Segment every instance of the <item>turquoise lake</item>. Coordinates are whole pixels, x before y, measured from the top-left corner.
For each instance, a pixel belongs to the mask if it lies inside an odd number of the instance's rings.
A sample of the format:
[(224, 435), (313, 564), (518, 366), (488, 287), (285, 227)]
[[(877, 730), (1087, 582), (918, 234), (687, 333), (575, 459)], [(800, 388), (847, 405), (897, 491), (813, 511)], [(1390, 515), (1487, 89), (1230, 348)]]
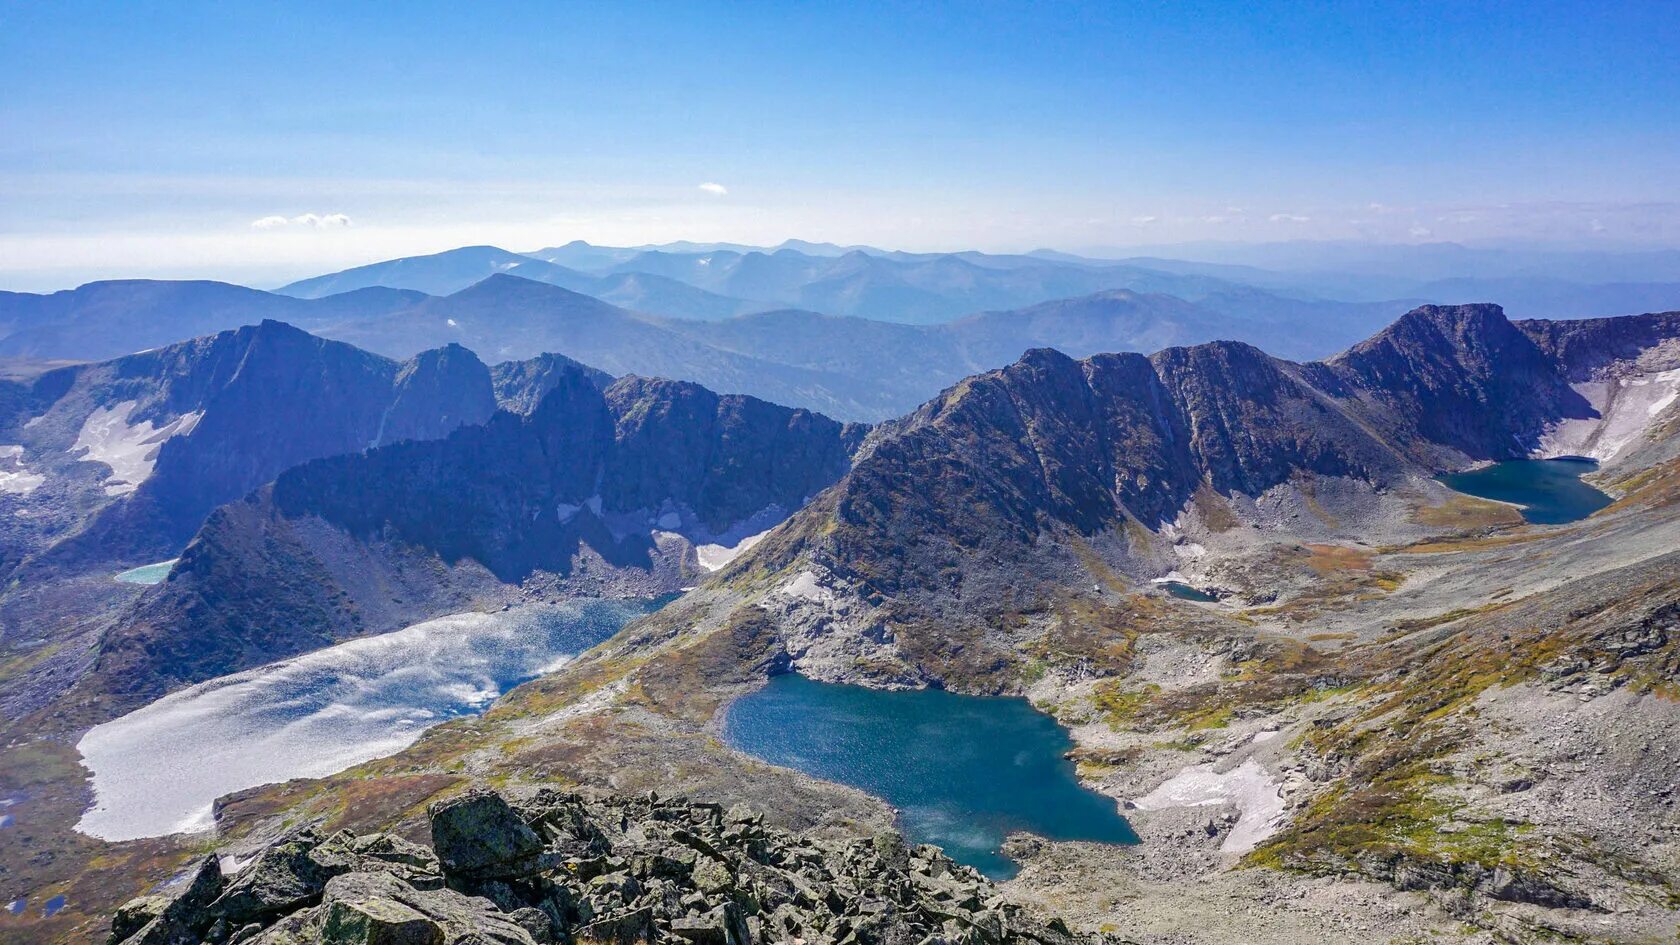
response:
[(730, 745), (769, 762), (864, 790), (899, 808), (899, 826), (912, 842), (937, 844), (952, 858), (999, 880), (1013, 876), (1019, 867), (999, 851), (1007, 834), (1021, 829), (1051, 839), (1133, 844), (1139, 840), (1113, 800), (1080, 786), (1073, 764), (1063, 756), (1074, 746), (1065, 731), (1024, 699), (964, 696), (937, 690), (887, 691), (818, 682), (786, 673), (731, 706), (723, 730)]
[(1473, 496), (1518, 505), (1525, 520), (1535, 524), (1561, 524), (1582, 519), (1611, 504), (1614, 499), (1579, 478), (1598, 469), (1597, 461), (1578, 458), (1506, 461), (1472, 471), (1440, 476), (1440, 481), (1453, 490)]

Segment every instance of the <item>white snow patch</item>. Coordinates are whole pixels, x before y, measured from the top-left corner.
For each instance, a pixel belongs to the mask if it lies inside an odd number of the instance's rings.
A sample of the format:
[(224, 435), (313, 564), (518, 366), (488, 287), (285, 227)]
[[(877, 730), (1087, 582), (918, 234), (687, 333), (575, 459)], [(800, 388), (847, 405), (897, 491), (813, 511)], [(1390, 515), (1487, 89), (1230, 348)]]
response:
[(796, 598), (821, 603), (828, 603), (834, 600), (833, 591), (819, 583), (817, 576), (810, 570), (800, 572), (793, 580), (777, 589), (779, 593)]
[(85, 420), (71, 451), (82, 450), (81, 461), (104, 463), (113, 471), (103, 486), (107, 495), (118, 496), (132, 493), (151, 475), (162, 444), (171, 437), (189, 435), (202, 417), (202, 410), (185, 414), (159, 427), (146, 420), (132, 425), (127, 421), (137, 405), (137, 401), (124, 401), (114, 406), (97, 408)]
[(19, 494), (26, 494), (32, 492), (45, 482), (45, 476), (28, 470), (22, 459), (24, 447), (20, 445), (0, 445), (0, 492)]
[(1600, 416), (1594, 418), (1566, 419), (1555, 425), (1542, 440), (1539, 455), (1546, 457), (1577, 455), (1608, 461), (1644, 435), (1654, 420), (1680, 396), (1680, 368), (1666, 371), (1576, 384), (1572, 388), (1586, 399)]
[(669, 531), (674, 530), (680, 527), (682, 523), (682, 519), (680, 514), (674, 511), (667, 511), (659, 516), (654, 524), (661, 529)]
[(557, 515), (560, 522), (564, 523), (569, 521), (574, 517), (582, 510), (582, 506), (568, 503), (559, 503), (557, 506)]
[(1277, 780), (1251, 757), (1230, 772), (1218, 773), (1213, 763), (1189, 767), (1133, 803), (1138, 809), (1148, 811), (1182, 807), (1234, 805), (1239, 811), (1239, 819), (1221, 845), (1221, 852), (1240, 853), (1251, 850), (1279, 828), (1285, 808)]
[(1261, 743), (1273, 740), (1281, 734), (1281, 730), (1260, 731), (1253, 734), (1251, 741), (1255, 743)]
[(1203, 545), (1193, 542), (1186, 542), (1174, 546), (1174, 551), (1179, 557), (1191, 560), (1199, 559), (1205, 556), (1207, 552)]
[(357, 640), (192, 686), (90, 730), (77, 745), (91, 774), (96, 803), (77, 824), (78, 831), (110, 841), (212, 829), (211, 804), (221, 795), (262, 784), (325, 775), (403, 749), (434, 724), (478, 710), (512, 684), (553, 669), (646, 610), (636, 602), (599, 600), (491, 614), (469, 613), (436, 618), (392, 633)]
[(755, 545), (767, 535), (770, 529), (765, 530), (745, 537), (732, 545), (714, 544), (703, 544), (696, 547), (697, 560), (700, 567), (709, 572), (718, 570)]

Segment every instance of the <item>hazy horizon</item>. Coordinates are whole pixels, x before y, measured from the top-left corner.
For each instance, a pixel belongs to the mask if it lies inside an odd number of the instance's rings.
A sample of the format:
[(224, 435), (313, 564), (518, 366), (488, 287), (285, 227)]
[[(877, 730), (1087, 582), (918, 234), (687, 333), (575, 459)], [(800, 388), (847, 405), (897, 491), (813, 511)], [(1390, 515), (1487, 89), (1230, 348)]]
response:
[(696, 3), (648, 7), (512, 4), (472, 11), (425, 5), (402, 13), (312, 4), (277, 9), (193, 4), (129, 8), (87, 4), (11, 5), (0, 14), (0, 285), (40, 289), (120, 276), (203, 277), (267, 285), (378, 260), (485, 242), (518, 251), (579, 239), (614, 246), (689, 240), (774, 244), (788, 237), (905, 249), (1019, 252), (1044, 246), (1083, 254), (1206, 241), (1515, 242), (1626, 249), (1680, 246), (1680, 113), (1662, 103), (1680, 100), (1680, 19), (1658, 5), (1560, 3), (1512, 10), (1388, 3), (1334, 10), (1185, 4), (1123, 10), (1100, 4), (981, 8), (888, 4), (864, 10)]

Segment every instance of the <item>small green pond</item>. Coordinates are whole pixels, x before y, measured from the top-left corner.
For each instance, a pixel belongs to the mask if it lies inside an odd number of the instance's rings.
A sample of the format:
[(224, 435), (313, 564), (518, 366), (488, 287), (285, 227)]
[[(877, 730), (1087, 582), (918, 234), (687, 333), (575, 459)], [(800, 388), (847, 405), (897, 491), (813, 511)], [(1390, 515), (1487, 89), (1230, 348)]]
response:
[(1186, 583), (1178, 581), (1165, 581), (1160, 583), (1170, 596), (1190, 601), (1208, 603), (1217, 602), (1218, 597)]
[(954, 859), (999, 879), (1014, 875), (1018, 867), (999, 851), (1007, 834), (1020, 830), (1053, 839), (1131, 844), (1139, 841), (1114, 800), (1080, 786), (1066, 754), (1074, 745), (1056, 721), (1033, 708), (1025, 699), (964, 696), (938, 690), (887, 691), (818, 682), (786, 673), (731, 706), (724, 725), (725, 739), (734, 747), (772, 763), (859, 788), (899, 808), (899, 825), (912, 842), (938, 844)]

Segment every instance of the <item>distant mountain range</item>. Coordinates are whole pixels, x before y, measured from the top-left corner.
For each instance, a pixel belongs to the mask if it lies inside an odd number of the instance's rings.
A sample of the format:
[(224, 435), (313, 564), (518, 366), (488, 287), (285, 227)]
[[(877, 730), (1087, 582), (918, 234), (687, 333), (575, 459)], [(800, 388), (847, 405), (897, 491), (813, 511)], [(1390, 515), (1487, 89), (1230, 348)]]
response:
[[(1426, 298), (1454, 301), (1506, 300), (1512, 313), (1587, 316), (1670, 309), (1680, 300), (1680, 284), (1641, 282), (1590, 284), (1533, 273), (1509, 262), (1490, 269), (1499, 275), (1428, 279), (1287, 270), (1149, 257), (1114, 262), (1044, 251), (1019, 256), (968, 252), (921, 254), (790, 241), (768, 251), (725, 243), (615, 249), (576, 242), (523, 254), (484, 245), (382, 262), (296, 282), (273, 293), (213, 282), (114, 281), (46, 295), (0, 293), (0, 360), (101, 360), (271, 318), (396, 359), (457, 342), (491, 362), (559, 352), (609, 372), (692, 380), (718, 391), (744, 393), (850, 420), (875, 422), (902, 414), (961, 377), (1009, 364), (1031, 347), (1053, 347), (1073, 357), (1231, 339), (1258, 344), (1278, 356), (1307, 361), (1343, 349)], [(1420, 250), (1415, 272), (1429, 274), (1462, 272)], [(1665, 272), (1657, 258), (1614, 270), (1627, 276)]]
[(851, 248), (834, 255), (804, 252), (786, 245), (772, 252), (726, 248), (686, 251), (672, 249), (614, 250), (576, 243), (523, 255), (483, 245), (388, 261), (292, 283), (277, 293), (309, 299), (374, 287), (416, 290), (435, 295), (449, 295), (492, 275), (511, 275), (559, 286), (641, 312), (678, 319), (715, 319), (779, 308), (794, 308), (832, 315), (911, 324), (939, 323), (979, 311), (1012, 309), (1052, 300), (1120, 289), (1173, 296), (1200, 303), (1236, 322), (1279, 311), (1310, 299), (1282, 297), (1247, 284), (1196, 273), (1078, 259), (974, 253), (916, 254)]
[(1077, 298), (1036, 303), (1023, 309), (985, 312), (934, 325), (911, 325), (782, 309), (713, 321), (655, 317), (563, 287), (513, 274), (538, 272), (519, 266), (442, 297), (375, 285), (317, 299), (301, 299), (217, 283), (139, 281), (99, 283), (47, 296), (16, 294), (0, 297), (0, 323), (13, 326), (0, 340), (0, 358), (102, 359), (240, 325), (247, 317), (275, 319), (391, 357), (405, 358), (430, 348), (459, 342), (490, 362), (561, 353), (610, 372), (693, 380), (717, 391), (745, 393), (851, 420), (876, 421), (901, 414), (960, 377), (1008, 363), (1032, 347), (1056, 347), (1075, 356), (1114, 350), (1145, 350), (1224, 338), (1279, 341), (1283, 353), (1306, 357), (1346, 345), (1397, 313), (1396, 303), (1349, 304), (1286, 300), (1253, 290), (1223, 289), (1216, 309), (1164, 295), (1112, 289)]

